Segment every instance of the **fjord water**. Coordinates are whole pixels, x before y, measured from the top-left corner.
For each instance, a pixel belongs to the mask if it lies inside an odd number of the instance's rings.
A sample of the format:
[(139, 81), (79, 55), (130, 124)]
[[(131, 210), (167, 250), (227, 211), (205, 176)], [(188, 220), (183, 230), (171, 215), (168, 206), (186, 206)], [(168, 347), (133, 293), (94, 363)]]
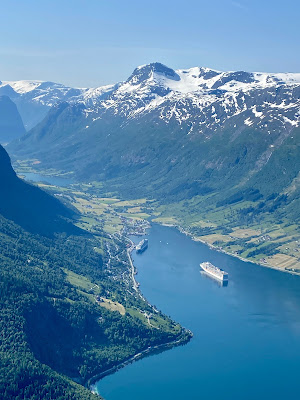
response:
[[(137, 280), (141, 283), (141, 290), (150, 302), (194, 333), (194, 337), (188, 344), (150, 356), (132, 364), (103, 379), (97, 383), (97, 389), (106, 400), (162, 400), (170, 399), (239, 400), (296, 399), (300, 389), (299, 372), (300, 348), (300, 278), (245, 262), (213, 250), (202, 244), (193, 241), (173, 228), (154, 225), (149, 232), (149, 248), (141, 255), (133, 254), (134, 262), (138, 270)], [(199, 262), (208, 261), (228, 271), (230, 280), (227, 287), (220, 287), (217, 282), (200, 273)]]
[(42, 182), (51, 185), (61, 186), (64, 187), (69, 185), (73, 183), (73, 180), (70, 178), (60, 177), (55, 175), (51, 176), (42, 175), (32, 172), (24, 173), (24, 172), (20, 175), (24, 176), (25, 181), (38, 182)]

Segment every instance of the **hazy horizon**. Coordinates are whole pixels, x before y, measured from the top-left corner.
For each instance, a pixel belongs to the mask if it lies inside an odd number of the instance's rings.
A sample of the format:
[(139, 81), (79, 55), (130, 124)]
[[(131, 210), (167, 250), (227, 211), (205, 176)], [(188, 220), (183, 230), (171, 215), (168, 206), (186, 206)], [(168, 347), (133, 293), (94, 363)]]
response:
[(44, 80), (57, 82), (76, 87), (92, 87), (119, 82), (127, 79), (136, 66), (158, 61), (174, 69), (202, 66), (223, 71), (236, 70), (244, 70), (254, 72), (299, 72), (298, 35), (297, 29), (300, 4), (294, 0), (286, 1), (284, 8), (279, 0), (269, 3), (256, 0), (246, 1), (216, 0), (213, 5), (203, 1), (193, 0), (187, 4), (174, 0), (171, 8), (169, 2), (155, 0), (149, 5), (142, 5), (136, 0), (120, 3), (115, 0), (108, 2), (91, 0), (87, 4), (79, 0), (74, 0), (71, 8), (69, 2), (47, 1), (41, 3), (16, 1), (7, 2), (2, 10), (2, 23), (0, 27), (0, 33), (5, 39), (0, 46), (2, 61), (0, 68), (0, 80)]
[[(112, 84), (117, 84), (123, 81), (126, 81), (133, 72), (135, 68), (140, 67), (147, 64), (140, 64), (133, 68), (131, 72), (127, 73), (129, 74), (121, 80), (108, 82), (104, 82), (98, 85), (91, 86), (69, 85), (68, 83), (57, 80), (56, 81), (49, 79), (43, 79), (45, 80), (37, 79), (3, 79), (5, 78), (0, 79), (0, 83), (8, 81), (14, 82), (15, 81), (31, 81), (52, 82), (62, 84), (76, 88), (90, 88), (102, 86), (108, 86)], [(159, 61), (152, 61), (149, 63), (160, 63), (166, 65), (166, 66), (175, 70), (187, 70), (196, 67), (202, 67), (223, 72), (227, 72), (242, 71), (241, 69), (231, 70), (219, 70), (215, 68), (204, 65), (194, 65), (188, 66), (184, 68), (182, 67), (174, 68), (170, 65), (168, 65)], [(242, 70), (246, 72), (261, 73), (268, 73), (272, 74), (283, 73), (300, 73), (300, 67), (298, 71), (258, 71)]]

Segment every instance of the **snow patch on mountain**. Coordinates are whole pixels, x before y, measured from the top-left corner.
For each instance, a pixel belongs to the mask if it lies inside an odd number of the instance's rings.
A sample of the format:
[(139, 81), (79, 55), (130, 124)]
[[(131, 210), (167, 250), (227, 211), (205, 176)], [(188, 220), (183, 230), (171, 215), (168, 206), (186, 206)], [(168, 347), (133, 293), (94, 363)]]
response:
[(162, 121), (168, 123), (173, 120), (180, 124), (188, 123), (190, 127), (189, 132), (201, 132), (208, 129), (214, 131), (221, 125), (232, 119), (245, 114), (242, 121), (249, 126), (254, 125), (261, 127), (272, 124), (276, 117), (283, 126), (298, 126), (300, 111), (300, 73), (268, 73), (237, 71), (224, 72), (202, 67), (174, 70), (160, 63), (152, 63), (137, 67), (125, 82), (93, 88), (73, 88), (52, 82), (30, 81), (6, 81), (0, 82), (0, 90), (9, 87), (14, 91), (18, 102), (32, 102), (49, 108), (60, 102), (67, 102), (71, 104), (80, 103), (84, 105), (83, 113), (92, 123), (108, 114), (122, 118), (124, 124), (130, 120), (154, 113)]
[(39, 81), (35, 80), (36, 81), (26, 80), (22, 80), (18, 81), (2, 81), (0, 85), (0, 87), (9, 86), (17, 93), (22, 94), (27, 93), (34, 90), (35, 89), (43, 83), (43, 81)]

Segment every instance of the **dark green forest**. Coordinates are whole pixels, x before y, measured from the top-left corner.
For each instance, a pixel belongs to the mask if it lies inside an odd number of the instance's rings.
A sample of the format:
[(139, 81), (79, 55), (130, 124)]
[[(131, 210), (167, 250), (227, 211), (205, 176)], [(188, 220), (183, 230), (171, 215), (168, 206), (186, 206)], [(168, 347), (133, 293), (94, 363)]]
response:
[(70, 381), (71, 378), (83, 384), (92, 376), (111, 367), (150, 346), (168, 342), (181, 335), (148, 328), (139, 319), (131, 317), (128, 313), (124, 316), (101, 307), (93, 300), (93, 292), (89, 290), (82, 290), (70, 283), (64, 270), (72, 271), (88, 278), (92, 283), (99, 282), (100, 292), (106, 290), (122, 294), (122, 289), (118, 284), (107, 280), (102, 268), (103, 264), (101, 256), (93, 250), (93, 238), (81, 236), (74, 237), (61, 235), (53, 239), (31, 234), (0, 216), (1, 250), (0, 254), (1, 270), (0, 292), (1, 310), (1, 368), (0, 391), (2, 399), (78, 399), (88, 399), (92, 397), (89, 391)]
[[(105, 268), (107, 256), (96, 251), (102, 241), (111, 240), (104, 232), (94, 236), (73, 226), (71, 218), (76, 218), (75, 214), (47, 193), (18, 179), (11, 168), (7, 154), (3, 149), (0, 154), (2, 190), (0, 198), (0, 271), (1, 334), (0, 345), (0, 398), (4, 400), (19, 399), (56, 399), (88, 399), (97, 398), (85, 386), (90, 378), (126, 360), (149, 347), (180, 339), (189, 340), (189, 334), (159, 312), (160, 319), (167, 322), (167, 328), (155, 329), (127, 310), (154, 310), (138, 293), (127, 295), (129, 284), (117, 278), (128, 271), (125, 240), (120, 238), (118, 242), (119, 256), (110, 263), (110, 273)], [(97, 301), (100, 295), (121, 302), (127, 311), (123, 314), (102, 307)], [(12, 209), (18, 205), (17, 213)], [(71, 228), (63, 232), (65, 227)], [(45, 235), (45, 230), (51, 234)]]

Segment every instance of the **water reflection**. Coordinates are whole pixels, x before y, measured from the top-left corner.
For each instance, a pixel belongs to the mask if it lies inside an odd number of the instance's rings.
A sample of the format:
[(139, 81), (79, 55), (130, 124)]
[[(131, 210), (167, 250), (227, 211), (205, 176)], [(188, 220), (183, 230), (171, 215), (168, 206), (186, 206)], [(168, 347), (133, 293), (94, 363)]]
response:
[(26, 180), (26, 181), (35, 182), (39, 182), (51, 185), (60, 186), (65, 187), (75, 182), (69, 177), (65, 177), (49, 176), (41, 175), (36, 173), (30, 172), (27, 173), (23, 172), (20, 177)]
[(207, 279), (211, 281), (216, 285), (219, 287), (227, 287), (229, 282), (230, 281), (222, 281), (215, 278), (214, 278), (210, 275), (204, 271), (200, 271), (200, 274), (205, 278), (203, 279)]

